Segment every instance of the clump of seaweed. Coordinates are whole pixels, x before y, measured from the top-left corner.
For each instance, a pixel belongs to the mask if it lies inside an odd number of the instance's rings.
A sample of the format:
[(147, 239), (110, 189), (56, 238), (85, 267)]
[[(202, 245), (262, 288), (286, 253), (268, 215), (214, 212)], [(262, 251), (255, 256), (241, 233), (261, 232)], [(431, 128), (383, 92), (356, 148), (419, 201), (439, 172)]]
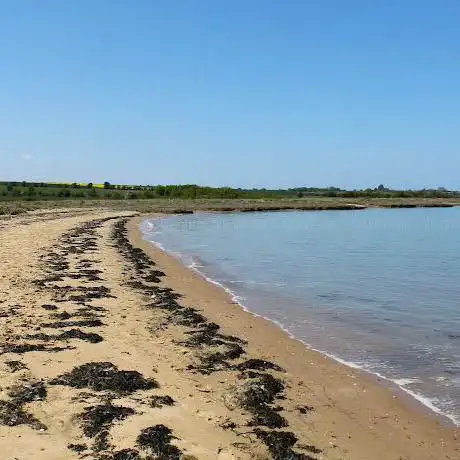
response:
[(241, 371), (250, 369), (253, 370), (272, 370), (280, 372), (286, 372), (281, 367), (271, 362), (265, 360), (259, 359), (250, 359), (244, 362), (237, 365), (236, 368)]
[(267, 373), (257, 373), (249, 370), (243, 377), (247, 379), (242, 390), (237, 396), (240, 406), (252, 414), (252, 419), (248, 424), (252, 426), (265, 426), (271, 428), (279, 428), (287, 426), (287, 422), (278, 412), (278, 408), (272, 407), (273, 402), (279, 397), (284, 388), (284, 384), (278, 379)]
[(88, 320), (63, 321), (59, 321), (51, 323), (45, 323), (41, 324), (41, 327), (52, 328), (78, 327), (99, 327), (105, 325), (102, 321), (98, 319), (90, 319)]
[(8, 393), (8, 396), (12, 399), (9, 401), (0, 400), (0, 424), (8, 426), (28, 425), (37, 430), (45, 430), (48, 428), (35, 417), (24, 409), (24, 405), (31, 402), (44, 400), (47, 395), (47, 391), (43, 382), (39, 381), (13, 387)]
[(101, 460), (141, 460), (142, 458), (137, 450), (127, 448), (129, 449), (125, 449), (118, 451), (116, 451), (110, 454), (106, 457), (101, 458)]
[(189, 368), (198, 370), (200, 373), (208, 375), (218, 370), (224, 370), (231, 367), (228, 361), (236, 359), (246, 352), (244, 350), (240, 345), (233, 343), (226, 343), (224, 342), (221, 347), (224, 351), (216, 351), (203, 355), (198, 365), (196, 366), (192, 366)]
[(11, 398), (12, 402), (20, 406), (26, 403), (34, 401), (40, 401), (46, 399), (47, 391), (45, 385), (41, 380), (37, 382), (27, 383), (26, 384), (13, 387), (8, 393), (8, 396)]
[(75, 444), (71, 443), (73, 444), (68, 444), (67, 447), (68, 449), (73, 451), (77, 453), (81, 453), (86, 450), (87, 450), (87, 445), (85, 444)]
[(113, 405), (111, 403), (107, 404), (103, 404), (95, 406), (90, 406), (85, 408), (83, 413), (79, 417), (82, 423), (81, 425), (85, 435), (90, 438), (94, 438), (102, 432), (108, 430), (115, 421), (123, 420), (135, 413), (134, 409), (127, 407)]
[(170, 396), (166, 395), (155, 395), (150, 398), (150, 406), (154, 408), (160, 408), (166, 405), (166, 406), (170, 406), (174, 405), (175, 401)]
[(2, 344), (2, 350), (1, 354), (7, 353), (22, 354), (30, 352), (38, 351), (55, 352), (71, 349), (71, 347), (50, 347), (44, 344)]
[(85, 279), (89, 281), (102, 281), (102, 279), (99, 275), (103, 272), (101, 270), (93, 269), (91, 269), (79, 268), (77, 272), (68, 273), (67, 272), (65, 276), (68, 278), (75, 279)]
[(25, 411), (23, 407), (14, 402), (0, 400), (0, 424), (12, 427), (22, 425), (28, 425), (35, 429), (40, 430), (46, 430), (46, 426), (43, 424), (31, 414)]
[(292, 448), (297, 442), (297, 438), (294, 433), (286, 431), (268, 431), (256, 428), (254, 432), (259, 439), (266, 445), (274, 460), (315, 460), (315, 458), (309, 455), (293, 451)]
[(175, 320), (176, 324), (185, 326), (190, 327), (198, 325), (207, 322), (207, 318), (200, 314), (193, 308), (189, 307), (190, 308), (184, 308), (180, 309), (177, 316), (179, 316)]
[(72, 329), (62, 333), (58, 335), (49, 335), (44, 333), (40, 333), (28, 335), (27, 334), (26, 338), (35, 340), (39, 340), (47, 342), (68, 340), (69, 339), (78, 339), (87, 341), (91, 343), (98, 343), (103, 341), (103, 337), (98, 334), (94, 333), (87, 333), (82, 331), (78, 329)]
[(4, 361), (6, 362), (4, 363), (10, 368), (12, 373), (22, 370), (27, 369), (27, 366), (23, 363), (21, 361), (13, 360)]
[(158, 384), (152, 379), (146, 379), (139, 372), (135, 371), (118, 370), (116, 366), (109, 362), (92, 362), (76, 367), (70, 372), (62, 375), (48, 382), (53, 385), (65, 385), (77, 388), (89, 388), (98, 391), (109, 390), (121, 394), (129, 394), (139, 390), (145, 390), (157, 388)]
[(84, 340), (91, 343), (98, 343), (103, 341), (103, 337), (98, 334), (94, 333), (87, 333), (82, 331), (78, 329), (73, 329), (64, 332), (57, 337), (58, 340), (77, 339)]
[(314, 407), (312, 406), (305, 405), (301, 406), (296, 406), (296, 409), (302, 414), (306, 414), (314, 410)]
[(70, 319), (73, 315), (67, 312), (68, 311), (62, 311), (64, 312), (52, 314), (51, 317), (62, 320), (66, 320)]
[(109, 298), (114, 298), (114, 296), (110, 294), (110, 289), (104, 286), (94, 286), (88, 287), (80, 286), (76, 287), (70, 286), (53, 286), (53, 289), (58, 297), (54, 300), (58, 302), (70, 301), (84, 304), (86, 302), (94, 299)]
[(137, 439), (137, 445), (142, 449), (153, 455), (155, 458), (167, 460), (180, 460), (182, 453), (179, 448), (171, 444), (171, 440), (176, 438), (172, 434), (171, 429), (161, 424), (146, 428), (141, 432)]
[(77, 317), (84, 317), (88, 318), (97, 319), (97, 315), (95, 313), (95, 308), (101, 308), (103, 312), (104, 309), (101, 307), (93, 307), (85, 306), (85, 307), (77, 309), (74, 313), (70, 313), (66, 311), (64, 311), (61, 313), (56, 313), (51, 315), (51, 317), (56, 319), (63, 320), (69, 320), (70, 318)]
[(143, 279), (147, 282), (154, 283), (158, 283), (161, 281), (160, 277), (164, 277), (165, 275), (165, 273), (161, 271), (157, 270), (153, 270), (148, 274), (143, 276)]

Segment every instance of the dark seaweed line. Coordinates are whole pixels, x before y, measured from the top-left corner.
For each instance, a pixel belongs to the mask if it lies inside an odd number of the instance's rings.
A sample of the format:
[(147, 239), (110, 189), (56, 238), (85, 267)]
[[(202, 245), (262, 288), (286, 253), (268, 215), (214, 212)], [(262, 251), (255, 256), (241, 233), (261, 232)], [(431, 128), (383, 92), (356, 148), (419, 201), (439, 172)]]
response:
[[(243, 391), (239, 396), (239, 405), (252, 416), (249, 426), (254, 427), (254, 434), (266, 445), (274, 460), (315, 460), (312, 456), (292, 450), (298, 439), (294, 433), (275, 429), (288, 427), (288, 421), (278, 413), (283, 407), (274, 406), (275, 401), (282, 399), (285, 386), (282, 380), (265, 371), (270, 370), (277, 372), (283, 371), (280, 367), (273, 363), (258, 359), (251, 359), (238, 363), (233, 363), (245, 354), (245, 342), (237, 337), (221, 334), (219, 325), (208, 321), (197, 309), (181, 306), (177, 300), (182, 296), (171, 289), (158, 286), (165, 274), (155, 268), (156, 263), (140, 249), (133, 246), (129, 241), (126, 226), (128, 219), (120, 219), (114, 225), (112, 235), (116, 246), (127, 262), (127, 268), (131, 270), (131, 280), (125, 283), (151, 299), (145, 306), (150, 309), (159, 309), (165, 312), (170, 323), (186, 327), (185, 339), (181, 344), (192, 349), (219, 348), (217, 351), (200, 356), (198, 364), (188, 366), (187, 370), (207, 374), (223, 370), (233, 370), (237, 372), (236, 378), (244, 380)], [(310, 446), (309, 452), (320, 453), (320, 450)]]
[[(95, 406), (87, 406), (79, 416), (84, 435), (94, 441), (90, 447), (85, 444), (72, 444), (67, 447), (85, 457), (90, 451), (96, 460), (118, 460), (147, 459), (154, 452), (164, 454), (164, 459), (178, 460), (182, 452), (170, 443), (170, 429), (159, 424), (142, 430), (136, 443), (137, 447), (116, 451), (110, 443), (110, 428), (116, 421), (120, 421), (136, 413), (132, 408), (113, 405), (110, 394), (130, 394), (136, 391), (143, 391), (159, 387), (153, 379), (145, 379), (139, 372), (120, 370), (110, 362), (82, 364), (48, 383), (52, 385), (66, 385), (76, 388), (87, 388), (109, 394), (103, 397), (104, 402)], [(105, 309), (88, 305), (91, 300), (112, 297), (109, 289), (103, 285), (95, 286), (57, 286), (52, 283), (66, 278), (83, 280), (89, 282), (103, 281), (100, 276), (102, 272), (93, 266), (94, 262), (84, 257), (97, 251), (97, 229), (113, 218), (105, 218), (91, 221), (78, 226), (62, 236), (60, 244), (51, 255), (50, 276), (43, 284), (53, 290), (54, 298), (56, 302), (70, 302), (82, 307), (71, 313), (65, 311), (51, 315), (54, 321), (50, 323), (43, 323), (42, 327), (50, 328), (81, 327), (97, 327), (104, 326), (100, 318)], [(55, 339), (79, 338), (94, 343), (100, 342), (103, 338), (97, 334), (83, 332), (78, 329), (71, 329), (58, 336), (51, 336)], [(76, 271), (70, 272), (70, 265), (66, 257), (71, 255), (80, 257)]]
[[(48, 346), (50, 342), (65, 341), (72, 339), (84, 340), (93, 343), (98, 343), (104, 340), (102, 336), (93, 332), (85, 332), (80, 328), (104, 326), (100, 318), (104, 309), (85, 304), (85, 302), (106, 297), (111, 297), (109, 289), (103, 286), (60, 286), (56, 283), (67, 278), (74, 279), (81, 279), (87, 282), (102, 281), (99, 275), (101, 271), (93, 267), (94, 263), (85, 257), (97, 250), (97, 242), (98, 236), (96, 232), (104, 223), (113, 218), (99, 219), (84, 223), (63, 234), (58, 243), (54, 245), (44, 254), (40, 257), (43, 268), (47, 276), (34, 282), (38, 289), (50, 291), (55, 302), (67, 302), (78, 307), (72, 314), (66, 311), (50, 314), (51, 322), (44, 322), (34, 329), (39, 330), (43, 328), (74, 328), (55, 335), (51, 335), (41, 332), (24, 336), (23, 339), (40, 343), (31, 343), (19, 344), (9, 343), (3, 345), (3, 353), (23, 353), (35, 351), (61, 351), (70, 348)], [(45, 304), (41, 307), (50, 313), (58, 310), (58, 306), (51, 304)], [(68, 258), (72, 255), (77, 255), (76, 268), (72, 272)], [(64, 321), (74, 317), (79, 318), (71, 321)]]

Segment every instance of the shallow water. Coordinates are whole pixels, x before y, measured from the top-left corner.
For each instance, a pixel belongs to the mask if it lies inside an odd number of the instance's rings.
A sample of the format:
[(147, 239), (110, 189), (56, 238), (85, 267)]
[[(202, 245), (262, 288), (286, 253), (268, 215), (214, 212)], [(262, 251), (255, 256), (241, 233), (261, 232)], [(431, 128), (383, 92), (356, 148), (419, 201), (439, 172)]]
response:
[(441, 412), (460, 425), (460, 208), (442, 209), (377, 209), (353, 211), (288, 212), (183, 215), (144, 221), (141, 227), (146, 239), (158, 244), (182, 259), (184, 263), (227, 288), (250, 311), (275, 321), (297, 338), (317, 349), (394, 381), (434, 410)]

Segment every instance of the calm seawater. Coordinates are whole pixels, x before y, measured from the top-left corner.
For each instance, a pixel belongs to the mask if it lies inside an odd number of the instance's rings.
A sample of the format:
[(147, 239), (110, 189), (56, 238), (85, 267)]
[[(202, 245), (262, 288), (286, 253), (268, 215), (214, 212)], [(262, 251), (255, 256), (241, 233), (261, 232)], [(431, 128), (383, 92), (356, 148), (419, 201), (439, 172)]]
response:
[(353, 211), (286, 212), (182, 215), (143, 221), (142, 228), (145, 238), (160, 245), (180, 258), (185, 263), (231, 291), (239, 302), (250, 311), (276, 322), (296, 337), (312, 347), (347, 362), (390, 379), (433, 409), (450, 417), (456, 424), (460, 424), (460, 208), (442, 209), (376, 209)]

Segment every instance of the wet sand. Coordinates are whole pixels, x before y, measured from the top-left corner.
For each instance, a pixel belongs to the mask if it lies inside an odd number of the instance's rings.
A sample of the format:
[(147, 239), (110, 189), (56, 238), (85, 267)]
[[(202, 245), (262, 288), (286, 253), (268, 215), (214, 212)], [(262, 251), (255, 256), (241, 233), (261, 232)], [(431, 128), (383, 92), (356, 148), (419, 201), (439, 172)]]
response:
[(132, 213), (74, 210), (66, 212), (46, 211), (0, 220), (0, 448), (4, 459), (75, 459), (79, 458), (125, 460), (156, 458), (167, 459), (453, 459), (460, 458), (459, 431), (365, 374), (346, 367), (308, 349), (268, 321), (252, 316), (233, 303), (226, 292), (182, 266), (180, 262), (144, 241), (138, 227), (141, 218), (127, 219)]

